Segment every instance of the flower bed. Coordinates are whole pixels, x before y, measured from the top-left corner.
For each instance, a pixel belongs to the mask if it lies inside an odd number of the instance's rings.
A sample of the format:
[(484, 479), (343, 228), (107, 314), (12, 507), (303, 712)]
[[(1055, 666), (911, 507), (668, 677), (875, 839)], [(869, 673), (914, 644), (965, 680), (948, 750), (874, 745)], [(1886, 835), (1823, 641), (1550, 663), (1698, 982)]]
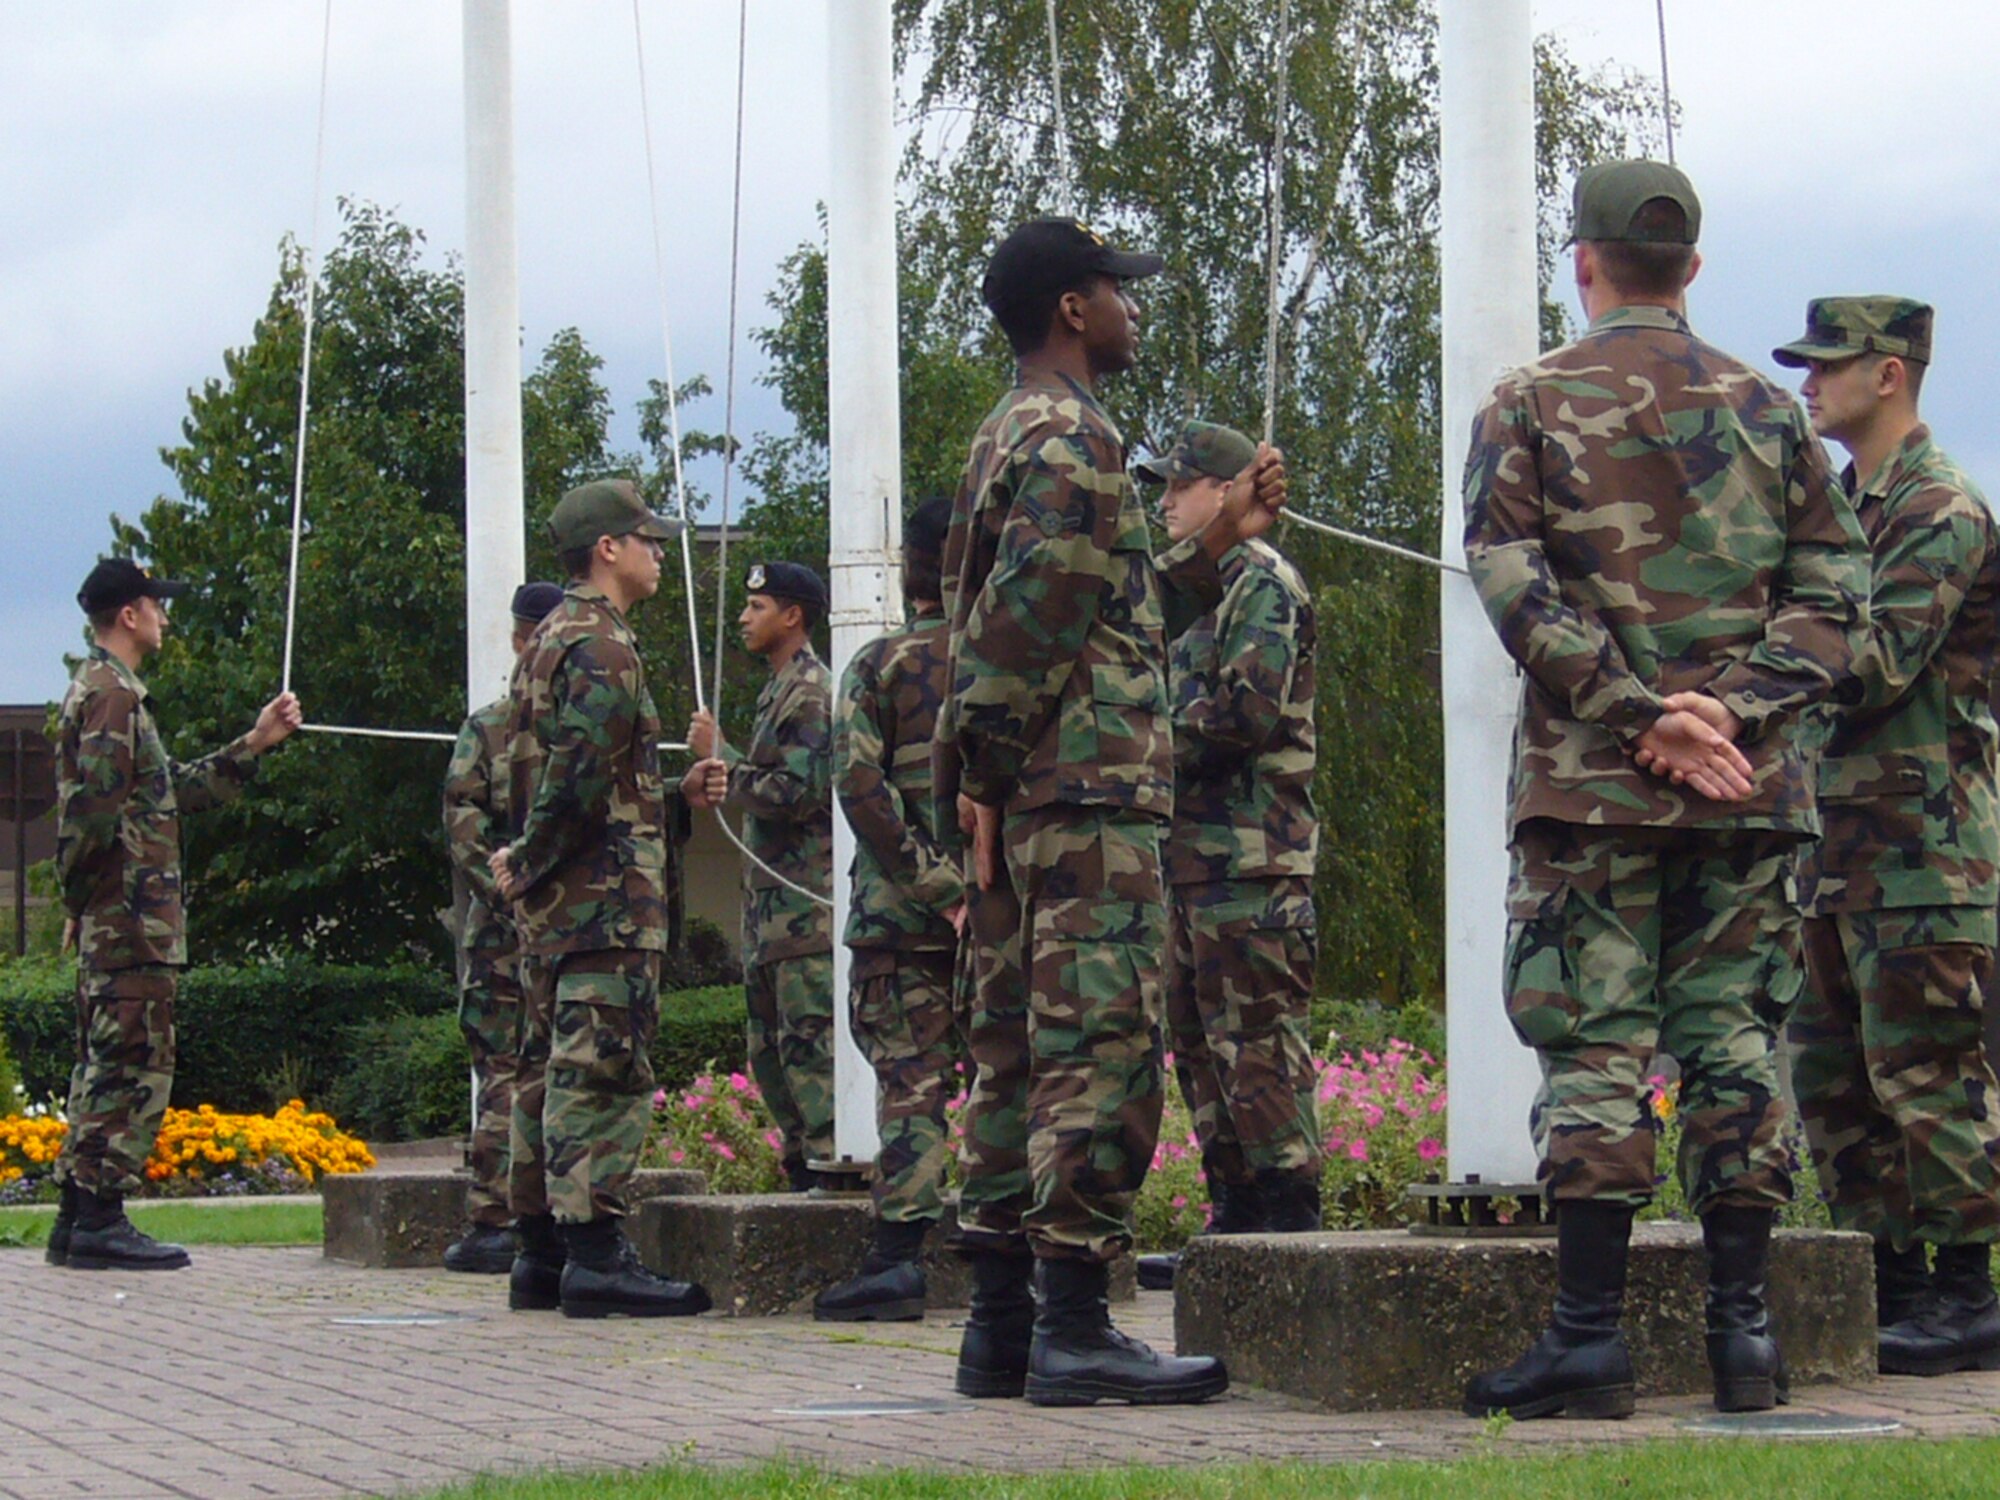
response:
[[(170, 1197), (263, 1195), (307, 1191), (324, 1175), (364, 1171), (375, 1164), (365, 1144), (340, 1130), (331, 1115), (306, 1109), (302, 1101), (292, 1100), (273, 1115), (228, 1114), (205, 1105), (193, 1110), (169, 1109), (144, 1169), (147, 1196)], [(47, 1114), (0, 1116), (0, 1203), (47, 1201), (55, 1197), (52, 1169), (68, 1127), (59, 1115)]]
[[(1383, 1046), (1314, 1062), (1319, 1075), (1316, 1102), (1327, 1155), (1322, 1187), (1328, 1228), (1398, 1227), (1411, 1219), (1403, 1191), (1431, 1172), (1442, 1171), (1445, 1097), (1441, 1066), (1428, 1054), (1397, 1038)], [(646, 1165), (703, 1170), (717, 1193), (782, 1191), (781, 1140), (756, 1084), (742, 1073), (700, 1075), (680, 1090), (662, 1090), (654, 1096), (653, 1134), (645, 1153)], [(1134, 1211), (1136, 1238), (1142, 1248), (1177, 1246), (1207, 1223), (1209, 1209), (1196, 1140), (1169, 1066), (1160, 1142)], [(947, 1110), (954, 1151), (953, 1178), (964, 1097), (962, 1093)]]

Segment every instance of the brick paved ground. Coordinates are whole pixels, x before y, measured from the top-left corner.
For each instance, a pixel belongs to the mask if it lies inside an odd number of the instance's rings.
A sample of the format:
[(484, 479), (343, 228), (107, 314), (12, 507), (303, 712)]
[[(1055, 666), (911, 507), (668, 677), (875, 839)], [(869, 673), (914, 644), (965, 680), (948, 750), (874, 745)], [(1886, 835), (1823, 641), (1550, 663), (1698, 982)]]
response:
[[(1277, 1458), (1446, 1457), (1488, 1444), (1479, 1424), (1445, 1412), (1330, 1416), (1263, 1392), (1239, 1392), (1199, 1410), (1104, 1408), (1043, 1412), (1019, 1402), (959, 1403), (949, 1390), (956, 1331), (948, 1319), (856, 1331), (799, 1319), (575, 1322), (553, 1314), (509, 1315), (498, 1279), (356, 1269), (323, 1262), (316, 1250), (199, 1249), (193, 1271), (154, 1275), (54, 1271), (30, 1251), (0, 1251), (7, 1398), (0, 1402), (0, 1497), (234, 1497), (399, 1494), (480, 1474), (564, 1464), (644, 1466), (681, 1456), (719, 1464), (784, 1454), (851, 1470), (885, 1463), (998, 1469)], [(1804, 1390), (1800, 1408), (1893, 1416), (1923, 1435), (2000, 1433), (2000, 1375)], [(1706, 1403), (1682, 1399), (1646, 1403), (1629, 1423), (1519, 1423), (1497, 1440), (1519, 1448), (1664, 1436)], [(945, 1413), (845, 1419), (796, 1411), (816, 1402), (946, 1400)], [(1120, 1321), (1158, 1343), (1170, 1342), (1170, 1295), (1148, 1292)], [(342, 1326), (335, 1319), (404, 1313), (454, 1317), (430, 1326)], [(586, 1417), (598, 1441), (580, 1441)]]

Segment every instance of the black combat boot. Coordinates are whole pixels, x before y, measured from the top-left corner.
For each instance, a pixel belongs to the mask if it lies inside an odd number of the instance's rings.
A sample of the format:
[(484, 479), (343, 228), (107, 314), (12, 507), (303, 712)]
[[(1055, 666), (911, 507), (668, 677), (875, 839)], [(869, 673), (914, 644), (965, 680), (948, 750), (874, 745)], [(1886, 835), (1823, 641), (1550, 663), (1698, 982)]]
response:
[(1022, 1396), (1027, 1376), (1035, 1309), (1031, 1285), (1034, 1260), (1024, 1251), (1013, 1253), (985, 1251), (967, 1252), (974, 1282), (971, 1306), (964, 1328), (954, 1385), (959, 1394), (976, 1399)]
[(1036, 1406), (1088, 1406), (1105, 1399), (1126, 1401), (1136, 1405), (1197, 1403), (1221, 1394), (1228, 1386), (1227, 1372), (1219, 1358), (1165, 1356), (1112, 1327), (1107, 1308), (1108, 1266), (1101, 1262), (1070, 1259), (1039, 1259), (1036, 1264), (1036, 1311), (1026, 1387), (1027, 1399)]
[(515, 1258), (515, 1238), (507, 1225), (473, 1223), (457, 1241), (447, 1247), (443, 1255), (443, 1265), (449, 1271), (472, 1274), (510, 1274)]
[(1558, 1209), (1558, 1288), (1551, 1325), (1522, 1357), (1504, 1369), (1480, 1374), (1469, 1383), (1462, 1408), (1468, 1416), (1484, 1417), (1499, 1411), (1523, 1419), (1566, 1413), (1579, 1418), (1621, 1418), (1634, 1410), (1634, 1373), (1620, 1325), (1625, 1291), (1630, 1230), (1634, 1211), (1631, 1207), (1587, 1200), (1565, 1200)]
[(1878, 1330), (1914, 1318), (1924, 1311), (1931, 1293), (1931, 1273), (1924, 1243), (1916, 1240), (1906, 1250), (1896, 1251), (1890, 1241), (1877, 1239), (1873, 1247)]
[(1310, 1175), (1274, 1169), (1263, 1169), (1257, 1173), (1256, 1190), (1261, 1208), (1261, 1231), (1268, 1233), (1295, 1233), (1316, 1231), (1323, 1228), (1319, 1178), (1317, 1173)]
[(516, 1223), (517, 1251), (510, 1268), (509, 1307), (513, 1310), (554, 1310), (561, 1306), (560, 1286), (567, 1254), (552, 1214), (545, 1212), (537, 1214), (521, 1214)]
[(618, 1216), (602, 1216), (586, 1223), (561, 1226), (569, 1257), (560, 1278), (560, 1304), (563, 1315), (572, 1318), (693, 1316), (711, 1309), (710, 1295), (698, 1284), (662, 1278), (644, 1265), (624, 1233)]
[(45, 1262), (53, 1266), (64, 1266), (67, 1262), (70, 1242), (78, 1209), (79, 1190), (74, 1178), (67, 1178), (60, 1184), (58, 1209), (50, 1230), (45, 1252)]
[(820, 1321), (920, 1321), (924, 1315), (927, 1285), (920, 1257), (924, 1236), (933, 1221), (919, 1220), (895, 1222), (876, 1220), (871, 1247), (857, 1276), (823, 1290), (814, 1301), (814, 1318)]
[[(1262, 1227), (1263, 1205), (1255, 1183), (1230, 1183), (1212, 1172), (1207, 1174), (1211, 1203), (1210, 1220), (1197, 1237), (1258, 1232)], [(1176, 1251), (1140, 1256), (1136, 1264), (1138, 1284), (1142, 1289), (1163, 1290), (1173, 1288), (1182, 1253)]]
[(2000, 1370), (2000, 1308), (1990, 1278), (1990, 1244), (1938, 1245), (1928, 1304), (1916, 1315), (1878, 1330), (1878, 1366), (1883, 1373), (1931, 1376), (1969, 1369)]
[(1714, 1382), (1714, 1405), (1722, 1412), (1758, 1411), (1789, 1403), (1789, 1383), (1785, 1363), (1767, 1324), (1766, 1287), (1770, 1237), (1775, 1215), (1769, 1208), (1717, 1207), (1701, 1217), (1709, 1264), (1706, 1310), (1706, 1346)]
[(818, 1185), (817, 1176), (810, 1168), (803, 1157), (786, 1157), (782, 1163), (787, 1182), (787, 1190), (794, 1193), (808, 1193)]
[(74, 1269), (170, 1270), (188, 1267), (191, 1263), (187, 1250), (177, 1245), (159, 1243), (133, 1226), (125, 1214), (123, 1194), (113, 1191), (94, 1192), (78, 1188), (76, 1218), (68, 1240), (66, 1265)]

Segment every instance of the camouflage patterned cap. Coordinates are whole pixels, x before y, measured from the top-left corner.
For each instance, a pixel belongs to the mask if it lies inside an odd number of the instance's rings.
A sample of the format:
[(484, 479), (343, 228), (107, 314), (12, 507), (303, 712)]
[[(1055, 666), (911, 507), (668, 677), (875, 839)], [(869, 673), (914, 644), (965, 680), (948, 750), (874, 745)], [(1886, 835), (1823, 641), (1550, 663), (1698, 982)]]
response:
[(1812, 360), (1839, 361), (1866, 353), (1893, 355), (1924, 364), (1930, 362), (1934, 313), (1932, 306), (1907, 298), (1881, 295), (1816, 298), (1808, 303), (1806, 332), (1803, 338), (1773, 350), (1773, 358), (1778, 364), (1797, 369)]
[(1257, 444), (1237, 429), (1205, 421), (1189, 421), (1182, 427), (1164, 453), (1131, 466), (1131, 477), (1145, 484), (1166, 484), (1173, 480), (1206, 477), (1232, 479), (1256, 457)]
[[(1573, 191), (1573, 213), (1570, 241), (1679, 243), (1692, 245), (1698, 241), (1701, 213), (1700, 202), (1687, 176), (1673, 165), (1647, 160), (1600, 162), (1584, 169), (1577, 177)], [(1651, 233), (1635, 230), (1633, 221), (1643, 206), (1657, 199), (1669, 200), (1683, 209), (1685, 232), (1674, 234)]]
[(547, 528), (559, 552), (593, 545), (601, 537), (619, 537), (634, 533), (664, 541), (680, 536), (682, 523), (655, 514), (647, 508), (632, 481), (625, 479), (600, 479), (571, 490), (561, 498), (550, 517)]

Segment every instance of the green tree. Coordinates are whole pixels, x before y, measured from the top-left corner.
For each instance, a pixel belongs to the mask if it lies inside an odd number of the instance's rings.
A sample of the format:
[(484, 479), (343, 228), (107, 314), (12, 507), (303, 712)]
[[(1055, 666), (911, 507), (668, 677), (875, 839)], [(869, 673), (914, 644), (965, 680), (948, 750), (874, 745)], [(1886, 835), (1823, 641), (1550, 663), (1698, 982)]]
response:
[[(463, 295), (458, 269), (426, 265), (422, 235), (376, 207), (343, 203), (343, 228), (318, 277), (293, 682), (313, 723), (454, 730), (464, 713)], [(166, 574), (193, 580), (197, 591), (176, 604), (169, 642), (148, 673), (176, 754), (197, 754), (244, 730), (280, 680), (305, 281), (301, 253), (286, 244), (273, 294), (247, 345), (224, 353), (222, 374), (191, 393), (181, 443), (162, 451), (180, 494), (158, 498), (135, 523), (112, 518), (116, 545)], [(197, 953), (300, 951), (348, 962), (445, 947), (438, 915), (450, 903), (437, 806), (445, 746), (303, 734), (272, 757), (240, 802), (187, 821), (185, 829), (191, 934)], [(530, 517), (538, 521), (567, 484), (633, 463), (608, 451), (610, 407), (595, 356), (573, 329), (553, 337), (523, 387)]]

